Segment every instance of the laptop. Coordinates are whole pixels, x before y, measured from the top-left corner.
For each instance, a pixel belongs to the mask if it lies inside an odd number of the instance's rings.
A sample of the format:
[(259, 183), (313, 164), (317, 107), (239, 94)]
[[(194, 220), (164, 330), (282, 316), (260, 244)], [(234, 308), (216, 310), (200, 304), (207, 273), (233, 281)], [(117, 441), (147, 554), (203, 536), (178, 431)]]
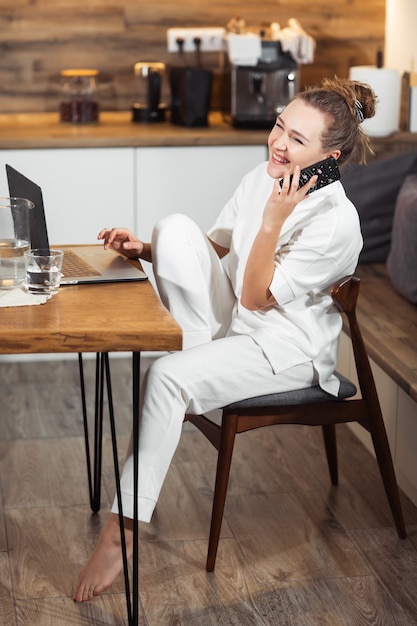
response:
[[(64, 251), (64, 260), (61, 281), (61, 285), (89, 284), (104, 282), (139, 281), (148, 279), (146, 273), (122, 255), (110, 250), (106, 251), (99, 245), (66, 245), (61, 247)], [(49, 243), (42, 191), (40, 187), (8, 164), (6, 164), (6, 168), (10, 197), (22, 197), (31, 200), (34, 205), (34, 209), (30, 211), (30, 232), (32, 248), (50, 248)]]

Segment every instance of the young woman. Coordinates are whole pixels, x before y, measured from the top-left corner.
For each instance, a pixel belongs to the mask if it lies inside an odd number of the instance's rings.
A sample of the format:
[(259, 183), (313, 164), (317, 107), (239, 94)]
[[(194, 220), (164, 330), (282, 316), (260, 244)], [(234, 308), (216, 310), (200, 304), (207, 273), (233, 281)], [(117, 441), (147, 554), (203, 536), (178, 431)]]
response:
[[(332, 302), (330, 288), (335, 281), (354, 272), (362, 245), (358, 214), (338, 180), (308, 194), (316, 181), (316, 176), (298, 190), (300, 169), (331, 156), (342, 165), (356, 149), (362, 162), (370, 145), (359, 124), (375, 114), (376, 98), (370, 87), (361, 83), (335, 78), (297, 95), (278, 117), (268, 139), (269, 159), (247, 174), (206, 236), (185, 215), (173, 215), (160, 221), (154, 229), (151, 243), (144, 243), (127, 230), (118, 228), (101, 230), (97, 238), (127, 256), (152, 262), (160, 297), (183, 330), (183, 350), (157, 359), (147, 372), (143, 383), (139, 451), (139, 520), (149, 522), (181, 434), (184, 414), (202, 413), (248, 397), (307, 387), (317, 383), (330, 394), (338, 395), (338, 381), (332, 375), (336, 361), (341, 319)], [(119, 523), (115, 503), (92, 556), (80, 573), (74, 601), (88, 601), (109, 587), (122, 569)], [(133, 486), (132, 456), (129, 452), (122, 476), (122, 493), (127, 532), (128, 549), (132, 550)], [(227, 254), (229, 258), (227, 272), (220, 259)]]

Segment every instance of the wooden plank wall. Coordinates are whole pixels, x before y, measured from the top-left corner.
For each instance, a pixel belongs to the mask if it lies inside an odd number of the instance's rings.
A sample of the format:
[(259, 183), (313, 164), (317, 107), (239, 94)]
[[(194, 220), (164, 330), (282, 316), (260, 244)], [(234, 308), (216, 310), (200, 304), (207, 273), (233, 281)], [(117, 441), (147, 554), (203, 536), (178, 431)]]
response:
[[(314, 64), (301, 67), (301, 86), (316, 82), (327, 75), (347, 76), (351, 65), (374, 64), (377, 49), (384, 44), (385, 0), (309, 0), (206, 0), (160, 0), (153, 2), (142, 0), (41, 0), (0, 0), (0, 112), (22, 112), (55, 110), (59, 99), (59, 70), (70, 67), (93, 67), (99, 69), (103, 79), (111, 77), (111, 82), (104, 82), (100, 90), (103, 109), (128, 110), (136, 96), (136, 85), (133, 73), (134, 63), (140, 60), (160, 60), (170, 65), (178, 63), (178, 56), (166, 52), (166, 31), (168, 27), (195, 26), (225, 26), (232, 17), (238, 15), (245, 19), (247, 25), (258, 30), (276, 20), (283, 28), (292, 17), (299, 20), (304, 29), (317, 40)], [(206, 54), (202, 60), (216, 72), (211, 108), (225, 110), (229, 107), (227, 62), (222, 64), (219, 54)]]

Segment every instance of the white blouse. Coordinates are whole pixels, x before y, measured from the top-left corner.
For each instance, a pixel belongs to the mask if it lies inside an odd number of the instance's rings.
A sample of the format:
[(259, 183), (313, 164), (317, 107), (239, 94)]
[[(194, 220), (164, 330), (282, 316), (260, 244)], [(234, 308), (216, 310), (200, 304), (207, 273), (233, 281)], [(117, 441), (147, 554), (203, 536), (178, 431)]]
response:
[(266, 161), (247, 174), (207, 235), (214, 242), (230, 250), (228, 269), (236, 301), (228, 334), (248, 334), (261, 347), (275, 373), (306, 361), (313, 361), (320, 387), (337, 396), (339, 384), (333, 374), (337, 358), (338, 340), (342, 325), (341, 317), (333, 303), (330, 293), (331, 286), (338, 280), (354, 272), (363, 243), (357, 211), (346, 195), (342, 184), (338, 181), (312, 193), (299, 203), (283, 225), (275, 252), (275, 269), (270, 289), (277, 303), (266, 310), (252, 311), (244, 308), (240, 302), (244, 270), (253, 241), (260, 227), (264, 208), (275, 181), (268, 175)]

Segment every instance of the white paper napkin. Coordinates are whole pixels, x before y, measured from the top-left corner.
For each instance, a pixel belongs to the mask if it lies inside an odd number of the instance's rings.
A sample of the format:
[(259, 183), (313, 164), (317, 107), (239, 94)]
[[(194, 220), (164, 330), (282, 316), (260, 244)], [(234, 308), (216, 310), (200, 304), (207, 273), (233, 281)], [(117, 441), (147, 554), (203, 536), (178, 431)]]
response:
[(11, 289), (0, 290), (0, 307), (6, 307), (27, 306), (43, 304), (44, 303), (51, 298), (51, 294), (47, 294), (35, 295), (28, 292), (25, 286), (22, 286)]

